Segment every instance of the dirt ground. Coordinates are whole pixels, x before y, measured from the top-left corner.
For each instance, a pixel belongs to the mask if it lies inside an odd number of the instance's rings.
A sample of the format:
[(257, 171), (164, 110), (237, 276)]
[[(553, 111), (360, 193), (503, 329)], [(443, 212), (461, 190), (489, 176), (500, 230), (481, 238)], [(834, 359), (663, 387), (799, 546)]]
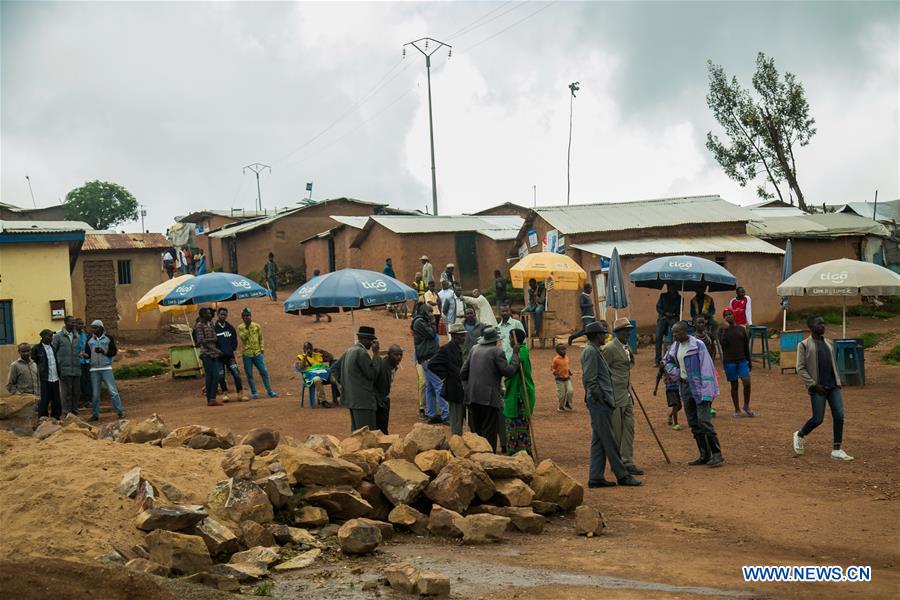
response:
[[(871, 331), (889, 334), (877, 347), (867, 350), (867, 386), (844, 388), (845, 416), (844, 448), (857, 460), (843, 464), (830, 460), (831, 418), (807, 438), (806, 456), (793, 458), (790, 435), (809, 417), (809, 401), (795, 374), (764, 370), (757, 364), (753, 372), (753, 407), (760, 415), (754, 419), (732, 419), (727, 390), (714, 404), (719, 411), (715, 422), (727, 463), (718, 470), (684, 465), (697, 453), (690, 432), (666, 428), (664, 395), (653, 397), (652, 349), (640, 349), (633, 384), (673, 463), (667, 465), (638, 406), (636, 412), (635, 460), (645, 471), (642, 487), (586, 490), (585, 502), (601, 509), (608, 525), (604, 535), (591, 539), (573, 536), (569, 519), (553, 519), (542, 536), (513, 536), (508, 543), (483, 548), (463, 547), (425, 538), (411, 538), (385, 546), (385, 552), (449, 574), (456, 598), (613, 598), (774, 597), (896, 597), (900, 591), (900, 411), (896, 406), (900, 369), (880, 363), (881, 354), (900, 341), (900, 317), (885, 321), (854, 317), (847, 333), (852, 336)], [(200, 393), (202, 381), (165, 376), (119, 383), (127, 417), (135, 420), (158, 412), (170, 428), (193, 423), (226, 427), (239, 435), (253, 427), (268, 426), (300, 439), (311, 433), (349, 434), (349, 416), (344, 409), (311, 409), (299, 406), (299, 387), (291, 364), (306, 339), (339, 355), (352, 341), (351, 317), (341, 314), (330, 324), (283, 313), (281, 303), (248, 301), (266, 336), (266, 360), (278, 397), (209, 408)], [(539, 458), (551, 458), (580, 481), (586, 482), (590, 425), (577, 383), (575, 411), (557, 413), (554, 384), (549, 372), (553, 350), (534, 350), (532, 356), (537, 382), (536, 435)], [(375, 326), (383, 348), (397, 342), (407, 352), (392, 391), (391, 433), (405, 433), (418, 418), (409, 320), (396, 320), (382, 311), (363, 311), (356, 316), (356, 323)], [(872, 569), (871, 583), (744, 583), (741, 565), (869, 565)], [(4, 439), (0, 507), (4, 528), (20, 519), (10, 501), (15, 495), (44, 501), (46, 522), (52, 522), (53, 504), (67, 499), (20, 486), (14, 481), (40, 480), (41, 462), (27, 467), (12, 459), (14, 441)], [(0, 536), (0, 559), (25, 559), (29, 555), (67, 557), (36, 550), (22, 538)], [(272, 593), (284, 597), (310, 597), (309, 579), (280, 577)], [(135, 356), (122, 355), (124, 362), (142, 361), (164, 354), (166, 345), (129, 345), (123, 340), (122, 347), (139, 350)], [(328, 597), (374, 597), (351, 586), (344, 594), (326, 593)], [(72, 456), (72, 478), (78, 478), (82, 461)], [(570, 351), (570, 363), (577, 368), (580, 348)], [(203, 477), (214, 481), (218, 459)], [(98, 527), (87, 535), (114, 535)], [(130, 597), (168, 597), (141, 594), (136, 588)], [(10, 577), (0, 578), (0, 588), (8, 588)], [(37, 520), (28, 524), (33, 532), (43, 525)], [(0, 569), (8, 574), (14, 563), (5, 563)], [(122, 473), (110, 471), (108, 479), (116, 480)], [(115, 418), (107, 407), (103, 421)], [(90, 469), (101, 468), (102, 454)], [(73, 560), (94, 558), (83, 552)], [(242, 304), (231, 304), (235, 317)], [(831, 326), (831, 338), (840, 326)]]

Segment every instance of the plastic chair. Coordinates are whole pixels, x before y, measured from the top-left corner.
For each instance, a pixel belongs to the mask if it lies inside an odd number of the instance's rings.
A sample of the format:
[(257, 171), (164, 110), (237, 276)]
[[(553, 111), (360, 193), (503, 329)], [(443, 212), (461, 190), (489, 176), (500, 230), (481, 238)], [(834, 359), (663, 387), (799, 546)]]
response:
[(865, 385), (864, 356), (864, 347), (861, 339), (843, 339), (835, 341), (835, 356), (841, 383), (845, 385)]
[[(757, 326), (753, 325), (749, 327), (749, 343), (751, 360), (757, 356), (761, 359), (763, 366), (771, 370), (771, 363), (769, 355), (769, 348), (767, 327), (763, 326)], [(754, 352), (755, 342), (758, 338), (760, 342), (760, 352)]]

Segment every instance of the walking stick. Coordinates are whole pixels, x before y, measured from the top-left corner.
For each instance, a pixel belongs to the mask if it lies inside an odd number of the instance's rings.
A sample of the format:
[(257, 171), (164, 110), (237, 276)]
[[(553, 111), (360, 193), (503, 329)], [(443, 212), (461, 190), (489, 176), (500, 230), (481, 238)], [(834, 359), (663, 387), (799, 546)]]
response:
[(631, 389), (634, 398), (640, 407), (643, 414), (654, 437), (662, 452), (667, 464), (671, 464), (671, 462), (652, 424), (632, 384)]
[(520, 361), (519, 368), (521, 395), (523, 400), (523, 406), (522, 413), (528, 425), (529, 437), (530, 437), (533, 456), (532, 457), (535, 463), (539, 462), (535, 436), (531, 418), (528, 414), (528, 400), (526, 392), (524, 370)]

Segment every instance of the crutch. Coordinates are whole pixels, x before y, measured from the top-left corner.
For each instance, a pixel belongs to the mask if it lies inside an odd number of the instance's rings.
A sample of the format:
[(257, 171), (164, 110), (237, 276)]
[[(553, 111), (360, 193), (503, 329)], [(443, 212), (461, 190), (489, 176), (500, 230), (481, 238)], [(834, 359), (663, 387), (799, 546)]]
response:
[(671, 461), (652, 424), (633, 386), (631, 386), (631, 391), (641, 410), (655, 439), (661, 450), (667, 464), (671, 464)]

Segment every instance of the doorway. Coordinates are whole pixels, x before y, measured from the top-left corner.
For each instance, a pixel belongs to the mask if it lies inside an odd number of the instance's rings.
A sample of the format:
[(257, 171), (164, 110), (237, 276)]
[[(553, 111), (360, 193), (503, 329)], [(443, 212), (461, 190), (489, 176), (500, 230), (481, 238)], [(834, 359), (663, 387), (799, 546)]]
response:
[(460, 285), (464, 285), (468, 288), (478, 286), (479, 284), (479, 278), (475, 233), (459, 233), (455, 235), (456, 267), (457, 275)]
[(236, 237), (229, 237), (228, 240), (228, 249), (230, 272), (236, 274), (238, 273), (238, 268), (237, 245)]
[(330, 236), (327, 239), (328, 265), (328, 272), (334, 272), (336, 269), (335, 246), (334, 238)]

